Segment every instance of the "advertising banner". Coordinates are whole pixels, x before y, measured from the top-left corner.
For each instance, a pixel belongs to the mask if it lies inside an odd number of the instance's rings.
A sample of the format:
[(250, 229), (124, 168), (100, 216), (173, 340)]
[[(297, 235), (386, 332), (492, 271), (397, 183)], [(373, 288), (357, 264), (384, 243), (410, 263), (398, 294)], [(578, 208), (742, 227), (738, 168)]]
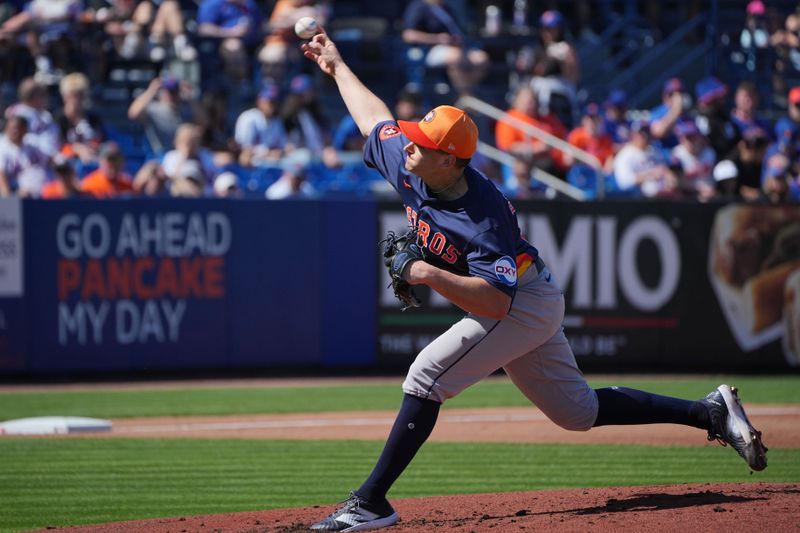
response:
[[(403, 232), (409, 227), (405, 211), (396, 202), (342, 201), (183, 200), (159, 199), (46, 201), (32, 200), (0, 202), (0, 375), (219, 369), (375, 367), (388, 371), (407, 367), (419, 351), (465, 314), (433, 291), (417, 288), (424, 307), (401, 312), (379, 253), (378, 241), (388, 231)], [(609, 202), (515, 201), (520, 229), (537, 248), (566, 295), (565, 330), (581, 366), (588, 370), (628, 370), (777, 371), (800, 366), (800, 206), (696, 204), (663, 202)]]
[(29, 301), (34, 310), (33, 337), (34, 369), (53, 371), (68, 369), (116, 370), (134, 365), (142, 369), (172, 368), (210, 360), (218, 362), (226, 347), (225, 301), (229, 288), (228, 261), (235, 236), (230, 217), (219, 204), (205, 205), (201, 202), (80, 202), (32, 203), (27, 206), (37, 223), (29, 228), (28, 241), (39, 245), (30, 248), (27, 259), (34, 279), (30, 285)]
[(20, 297), (24, 295), (23, 280), (24, 249), (23, 244), (23, 224), (21, 202), (20, 198), (2, 198), (0, 202), (0, 298), (15, 297)]
[(746, 352), (753, 352), (779, 344), (786, 362), (793, 367), (800, 366), (800, 208), (794, 206), (730, 205), (717, 211), (712, 227), (708, 258), (708, 276), (720, 307), (739, 348)]
[(28, 347), (27, 311), (25, 298), (24, 277), (25, 252), (23, 231), (24, 225), (22, 202), (19, 198), (2, 198), (0, 202), (0, 368), (19, 369), (25, 366)]
[[(268, 368), (282, 366), (341, 366), (374, 363), (375, 312), (370, 303), (375, 301), (372, 248), (347, 246), (347, 258), (333, 264), (348, 238), (356, 242), (376, 242), (374, 220), (375, 204), (358, 202), (140, 199), (113, 201), (80, 200), (65, 202), (25, 201), (26, 287), (24, 300), (0, 299), (0, 373), (55, 373)], [(4, 315), (13, 322), (14, 339), (3, 338)], [(348, 294), (342, 294), (342, 283), (347, 284)]]
[[(533, 243), (563, 289), (567, 307), (564, 326), (576, 357), (585, 369), (705, 369), (722, 371), (785, 368), (787, 364), (797, 364), (797, 347), (800, 342), (800, 303), (795, 295), (800, 290), (800, 207), (784, 207), (632, 202), (581, 203), (528, 201), (514, 203), (522, 233)], [(418, 351), (465, 314), (434, 292), (421, 290), (424, 307), (401, 312), (390, 290), (385, 289), (389, 279), (379, 263), (379, 319), (378, 348), (380, 361), (392, 366), (408, 365)], [(379, 231), (403, 231), (409, 226), (404, 212), (398, 205), (384, 204), (380, 210)]]

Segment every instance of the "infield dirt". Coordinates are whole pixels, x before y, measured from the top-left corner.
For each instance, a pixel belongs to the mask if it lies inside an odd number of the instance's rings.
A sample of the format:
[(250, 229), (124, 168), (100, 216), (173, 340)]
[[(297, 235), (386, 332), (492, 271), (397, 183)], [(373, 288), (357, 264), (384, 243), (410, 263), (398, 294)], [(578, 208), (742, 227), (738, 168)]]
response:
[[(397, 525), (386, 529), (387, 533), (436, 532), (506, 532), (551, 531), (571, 533), (620, 531), (672, 533), (735, 531), (768, 531), (772, 533), (797, 532), (800, 527), (800, 484), (781, 484), (752, 483), (748, 484), (706, 484), (541, 491), (406, 499), (393, 501), (401, 520)], [(283, 533), (307, 531), (307, 526), (334, 509), (330, 505), (305, 508), (159, 519), (63, 529), (72, 533), (168, 533), (208, 532), (231, 533)]]

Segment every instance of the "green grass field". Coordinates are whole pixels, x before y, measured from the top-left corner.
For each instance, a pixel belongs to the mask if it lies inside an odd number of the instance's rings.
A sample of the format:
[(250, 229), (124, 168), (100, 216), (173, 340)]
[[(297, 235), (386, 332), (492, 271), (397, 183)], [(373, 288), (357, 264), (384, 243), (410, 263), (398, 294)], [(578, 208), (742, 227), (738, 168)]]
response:
[[(233, 388), (188, 388), (141, 390), (73, 392), (0, 392), (0, 420), (34, 416), (58, 415), (115, 418), (150, 416), (171, 416), (290, 413), (295, 412), (325, 412), (359, 410), (394, 410), (399, 406), (402, 395), (400, 388), (402, 379), (398, 378), (395, 385), (374, 385), (313, 387)], [(800, 403), (800, 376), (778, 377), (716, 376), (673, 379), (589, 379), (593, 387), (620, 385), (691, 399), (701, 398), (722, 382), (738, 385), (744, 403)], [(492, 381), (477, 384), (445, 404), (445, 408), (525, 406), (530, 402), (508, 381)]]
[[(0, 532), (121, 520), (253, 510), (332, 503), (345, 497), (347, 490), (356, 488), (368, 473), (383, 442), (334, 442), (190, 439), (41, 439), (4, 437), (0, 442)], [(429, 442), (389, 494), (396, 497), (599, 486), (751, 481), (800, 482), (800, 449), (770, 449), (770, 468), (753, 476), (734, 452), (713, 446), (683, 447), (454, 443)], [(395, 409), (401, 397), (398, 386), (386, 385), (286, 388), (221, 388), (108, 392), (0, 393), (0, 419), (51, 414), (110, 417), (342, 411), (354, 409)], [(692, 398), (701, 397), (722, 381), (739, 384), (745, 403), (800, 403), (800, 377), (725, 377), (669, 379), (617, 379), (613, 383)], [(511, 406), (528, 404), (512, 385), (496, 381), (478, 385), (451, 402), (447, 407)], [(611, 383), (590, 380), (594, 387)]]

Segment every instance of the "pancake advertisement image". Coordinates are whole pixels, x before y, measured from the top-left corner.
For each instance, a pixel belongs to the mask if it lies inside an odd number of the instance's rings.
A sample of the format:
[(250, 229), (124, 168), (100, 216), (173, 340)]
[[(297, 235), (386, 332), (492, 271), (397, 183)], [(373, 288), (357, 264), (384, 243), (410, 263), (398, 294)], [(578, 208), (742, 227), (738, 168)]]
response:
[(797, 299), (800, 288), (800, 208), (787, 206), (745, 205), (729, 205), (717, 211), (711, 232), (708, 267), (709, 279), (733, 335), (742, 351), (752, 351), (768, 343), (781, 339), (784, 355), (788, 363), (793, 366), (799, 365), (798, 348), (800, 321), (800, 304)]

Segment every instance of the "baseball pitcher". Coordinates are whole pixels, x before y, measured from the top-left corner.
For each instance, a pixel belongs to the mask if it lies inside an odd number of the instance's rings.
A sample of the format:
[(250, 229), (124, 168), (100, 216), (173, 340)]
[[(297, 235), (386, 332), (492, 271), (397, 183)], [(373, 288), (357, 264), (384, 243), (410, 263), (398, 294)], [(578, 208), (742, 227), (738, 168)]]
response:
[(692, 426), (707, 431), (710, 438), (732, 446), (754, 471), (766, 468), (766, 450), (759, 433), (749, 422), (734, 388), (722, 384), (702, 400), (690, 401), (619, 387), (591, 390), (579, 369), (562, 329), (565, 305), (561, 288), (534, 246), (521, 236), (513, 206), (488, 178), (468, 164), (476, 149), (479, 131), (466, 112), (446, 105), (433, 109), (419, 122), (395, 121), (388, 107), (353, 74), (323, 29), (302, 47), (304, 55), (334, 79), (348, 109), (367, 141), (364, 151), (365, 164), (378, 170), (402, 197), (412, 231), (409, 235), (388, 237), (382, 252), (396, 293), (406, 308), (419, 305), (412, 287), (426, 284), (468, 314), (418, 354), (403, 384), (403, 402), (383, 450), (370, 476), (334, 513), (310, 527), (316, 531), (358, 531), (388, 527), (399, 519), (385, 495), (433, 430), (442, 403), (502, 367), (513, 382), (551, 421), (568, 430), (585, 431), (600, 425), (670, 423)]

